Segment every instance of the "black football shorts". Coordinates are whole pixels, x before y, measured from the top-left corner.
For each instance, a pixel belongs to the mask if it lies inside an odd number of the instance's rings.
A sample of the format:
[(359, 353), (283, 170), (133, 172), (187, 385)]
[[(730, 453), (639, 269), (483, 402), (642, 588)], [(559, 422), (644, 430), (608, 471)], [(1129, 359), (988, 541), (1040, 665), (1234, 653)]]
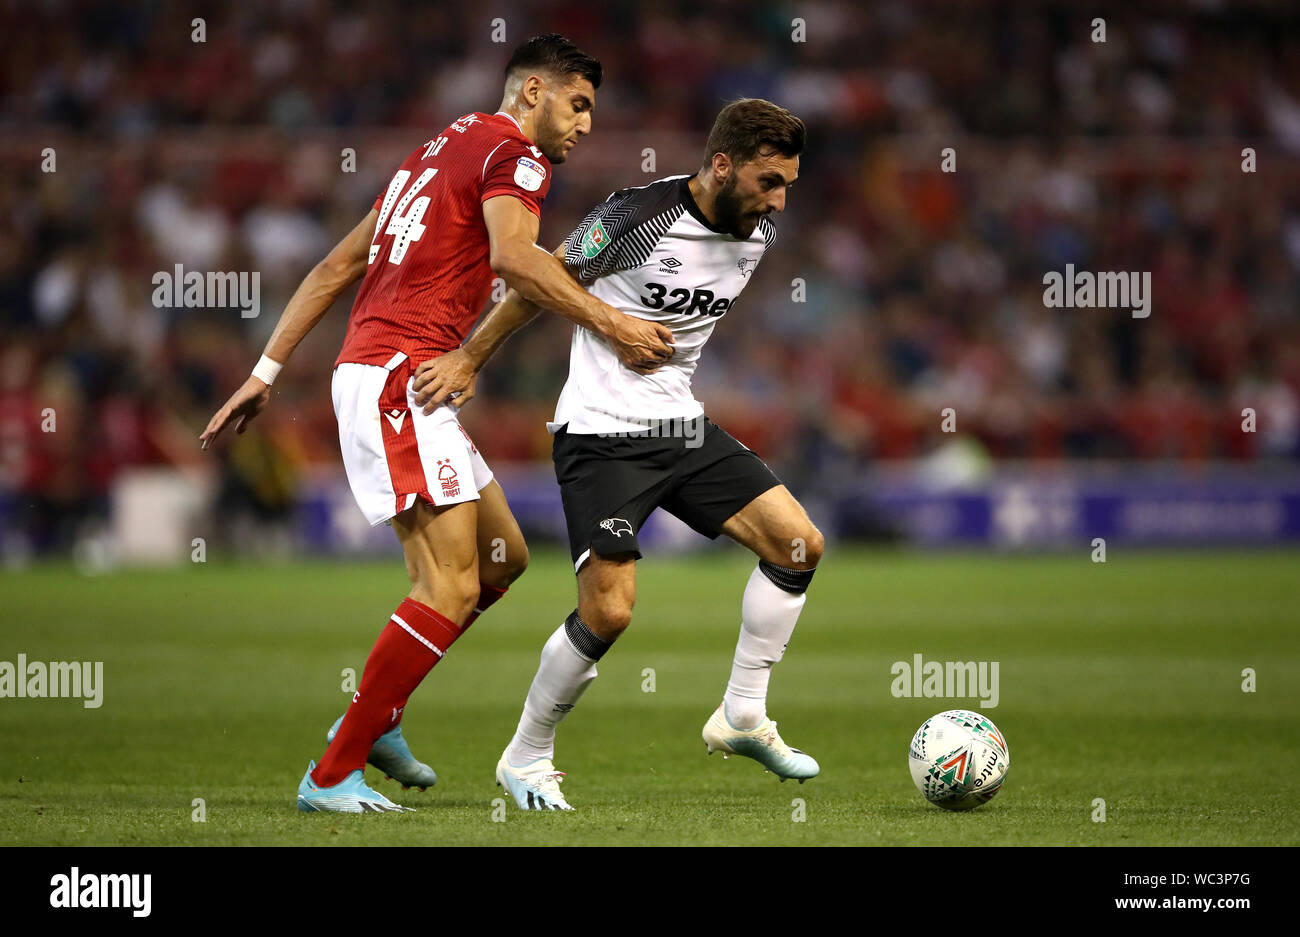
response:
[(591, 550), (601, 556), (629, 553), (642, 557), (636, 536), (649, 515), (659, 506), (711, 540), (720, 535), (722, 524), (759, 495), (782, 483), (763, 461), (724, 430), (702, 416), (693, 421), (676, 421), (672, 431), (609, 436), (556, 432), (553, 443), (553, 459), (561, 491), (575, 571), (581, 567)]

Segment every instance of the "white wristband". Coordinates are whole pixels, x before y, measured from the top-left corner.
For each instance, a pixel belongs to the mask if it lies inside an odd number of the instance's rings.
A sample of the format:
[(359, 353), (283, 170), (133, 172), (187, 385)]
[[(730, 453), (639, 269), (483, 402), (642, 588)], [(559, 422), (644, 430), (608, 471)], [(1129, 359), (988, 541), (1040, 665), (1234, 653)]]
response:
[(261, 380), (268, 385), (271, 385), (279, 373), (283, 365), (264, 355), (262, 355), (258, 363), (252, 371), (252, 375)]

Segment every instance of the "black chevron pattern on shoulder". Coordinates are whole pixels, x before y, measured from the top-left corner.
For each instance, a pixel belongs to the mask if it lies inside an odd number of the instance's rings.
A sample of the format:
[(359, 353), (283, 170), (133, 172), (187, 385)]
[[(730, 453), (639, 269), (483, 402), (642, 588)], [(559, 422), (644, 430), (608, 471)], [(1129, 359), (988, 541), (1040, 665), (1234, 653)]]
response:
[[(623, 189), (611, 194), (607, 200), (594, 208), (565, 241), (565, 264), (581, 283), (588, 284), (602, 276), (637, 267), (649, 257), (658, 241), (686, 209), (681, 200), (677, 177), (669, 177), (641, 187)], [(598, 222), (608, 242), (599, 252), (588, 259), (583, 252), (584, 242)]]
[(765, 251), (770, 250), (776, 238), (776, 227), (768, 217), (763, 217), (759, 219), (758, 228), (763, 236), (765, 244)]

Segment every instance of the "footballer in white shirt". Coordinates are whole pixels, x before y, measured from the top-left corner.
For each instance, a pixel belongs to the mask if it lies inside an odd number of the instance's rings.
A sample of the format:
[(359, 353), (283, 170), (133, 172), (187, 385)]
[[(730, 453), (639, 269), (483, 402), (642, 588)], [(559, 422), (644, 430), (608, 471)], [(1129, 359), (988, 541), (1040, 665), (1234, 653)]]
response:
[[(709, 539), (724, 533), (753, 552), (759, 560), (743, 591), (740, 635), (723, 699), (702, 730), (707, 750), (749, 756), (782, 779), (806, 781), (820, 770), (814, 758), (785, 744), (765, 709), (770, 672), (786, 651), (823, 549), (823, 538), (800, 504), (759, 457), (707, 418), (691, 390), (691, 379), (707, 339), (738, 298), (777, 234), (770, 216), (783, 210), (805, 140), (804, 123), (781, 107), (760, 99), (743, 99), (725, 106), (714, 122), (700, 171), (618, 191), (591, 211), (555, 253), (591, 295), (623, 313), (659, 324), (672, 356), (650, 362), (633, 349), (616, 349), (594, 330), (574, 327), (568, 377), (549, 428), (578, 584), (578, 605), (546, 643), (516, 732), (498, 763), (496, 776), (523, 809), (572, 809), (561, 792), (553, 760), (556, 728), (597, 676), (597, 663), (632, 620), (639, 530), (654, 509), (663, 508)], [(462, 404), (472, 396), (476, 373), (505, 339), (540, 311), (512, 291), (487, 317), (462, 348), (422, 365), (413, 383), (417, 402), (432, 408), (457, 393)]]

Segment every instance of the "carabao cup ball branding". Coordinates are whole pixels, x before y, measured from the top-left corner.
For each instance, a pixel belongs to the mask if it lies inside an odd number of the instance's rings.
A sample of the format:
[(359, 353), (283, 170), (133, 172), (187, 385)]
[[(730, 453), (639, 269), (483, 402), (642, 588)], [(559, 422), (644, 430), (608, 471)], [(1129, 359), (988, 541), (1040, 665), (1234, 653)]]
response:
[(951, 710), (932, 716), (915, 733), (909, 749), (909, 767), (916, 787), (928, 801), (946, 809), (957, 811), (971, 810), (993, 798), (1003, 784), (1009, 765), (1009, 753), (1004, 737), (994, 724), (980, 713), (964, 710)]
[(517, 164), (513, 180), (522, 188), (527, 191), (535, 191), (540, 188), (546, 176), (546, 170), (540, 163), (527, 157), (521, 157), (517, 160)]

